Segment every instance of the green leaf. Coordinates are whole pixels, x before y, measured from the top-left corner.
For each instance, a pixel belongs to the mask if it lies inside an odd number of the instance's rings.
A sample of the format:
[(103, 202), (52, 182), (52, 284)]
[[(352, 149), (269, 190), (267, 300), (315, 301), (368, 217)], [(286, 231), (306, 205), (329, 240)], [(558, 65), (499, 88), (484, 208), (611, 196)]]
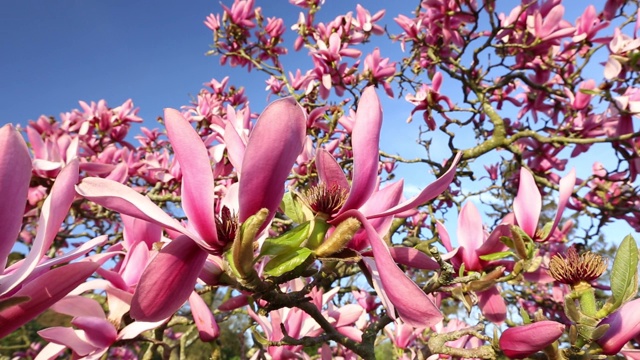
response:
[(300, 247), (300, 245), (309, 237), (310, 223), (306, 222), (278, 237), (266, 239), (261, 248), (260, 256), (276, 256), (294, 251)]
[(539, 233), (539, 239), (546, 239), (552, 229), (553, 221), (551, 221), (546, 223)]
[(523, 324), (529, 324), (532, 322), (528, 313), (525, 309), (524, 307), (520, 307), (519, 312), (523, 320)]
[(270, 276), (280, 276), (295, 269), (302, 264), (312, 255), (312, 251), (307, 248), (297, 248), (295, 251), (279, 255), (270, 260), (265, 267), (264, 273)]
[(511, 251), (501, 251), (503, 252), (498, 252), (479, 256), (479, 258), (486, 261), (490, 261), (502, 259), (511, 256), (515, 256), (515, 254)]
[(637, 271), (638, 261), (638, 248), (633, 236), (629, 235), (624, 238), (617, 251), (613, 265), (611, 275), (612, 307), (611, 312), (619, 307), (625, 302), (636, 295), (637, 289), (638, 269)]
[(300, 201), (298, 196), (294, 192), (290, 191), (285, 194), (281, 203), (281, 207), (287, 217), (288, 217), (296, 223), (301, 224), (306, 221), (309, 220), (307, 214), (305, 214), (305, 205)]

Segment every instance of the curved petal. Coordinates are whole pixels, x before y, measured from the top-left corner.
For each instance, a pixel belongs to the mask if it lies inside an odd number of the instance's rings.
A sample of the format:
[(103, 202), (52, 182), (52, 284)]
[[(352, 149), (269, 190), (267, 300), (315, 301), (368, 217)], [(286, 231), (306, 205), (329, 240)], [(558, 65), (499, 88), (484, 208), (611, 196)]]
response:
[(31, 160), (27, 146), (21, 135), (9, 124), (0, 128), (0, 187), (3, 191), (3, 199), (0, 208), (0, 276), (3, 272), (7, 262), (7, 258), (17, 238), (22, 226), (22, 218), (24, 213), (32, 170)]
[(499, 290), (495, 285), (487, 290), (477, 293), (478, 299), (478, 305), (483, 315), (490, 321), (496, 324), (500, 324), (506, 320), (506, 304)]
[(199, 332), (199, 336), (202, 341), (207, 342), (215, 340), (219, 336), (220, 330), (210, 308), (200, 296), (196, 292), (192, 292), (189, 298), (189, 303), (194, 320)]
[(38, 331), (38, 334), (44, 339), (50, 342), (63, 345), (71, 349), (76, 355), (83, 357), (97, 350), (96, 347), (83, 340), (77, 335), (76, 331), (71, 328), (65, 327), (53, 327)]
[(70, 295), (62, 299), (52, 306), (50, 309), (58, 313), (68, 315), (74, 317), (96, 317), (106, 319), (102, 306), (95, 300), (86, 297), (75, 295)]
[(285, 187), (285, 182), (297, 157), (303, 149), (306, 133), (306, 115), (304, 110), (292, 97), (276, 100), (268, 106), (260, 116), (249, 138), (242, 165), (242, 176), (239, 182), (239, 221), (243, 222), (263, 208), (267, 208), (270, 212), (270, 216), (265, 223), (269, 223), (282, 199)]
[(104, 349), (114, 343), (117, 337), (117, 332), (113, 325), (107, 320), (103, 318), (87, 316), (83, 316), (72, 319), (71, 323), (79, 329), (84, 331), (87, 340), (96, 347)]
[(211, 245), (217, 243), (217, 236), (214, 212), (214, 182), (212, 168), (207, 150), (201, 138), (177, 109), (165, 109), (164, 113), (167, 133), (183, 175), (182, 180), (182, 206), (190, 224), (205, 241)]
[(353, 159), (354, 165), (351, 192), (341, 211), (342, 212), (352, 209), (358, 209), (369, 197), (375, 189), (377, 181), (379, 158), (379, 141), (382, 122), (382, 109), (377, 95), (373, 86), (365, 88), (359, 101), (352, 136)]
[(467, 202), (461, 209), (458, 219), (458, 224), (457, 235), (459, 244), (462, 250), (463, 261), (467, 270), (481, 271), (482, 269), (477, 251), (483, 245), (484, 236), (481, 216), (477, 209), (472, 202)]
[(562, 216), (562, 214), (571, 195), (576, 181), (576, 176), (575, 169), (572, 169), (567, 175), (560, 180), (559, 185), (559, 193), (558, 208), (554, 220), (554, 222), (547, 236), (547, 239), (553, 235), (553, 231), (557, 226)]
[(80, 184), (76, 186), (76, 191), (82, 196), (98, 204), (114, 211), (147, 221), (178, 232), (188, 236), (205, 249), (209, 250), (212, 248), (197, 235), (192, 233), (183, 227), (179, 222), (168, 215), (147, 197), (126, 186), (116, 182), (99, 178), (84, 178)]
[(321, 148), (317, 150), (315, 160), (319, 179), (328, 186), (336, 185), (345, 189), (350, 189), (350, 186), (346, 177), (341, 167), (330, 153), (326, 150)]
[(439, 310), (431, 300), (403, 271), (399, 269), (392, 257), (389, 250), (384, 242), (362, 214), (355, 210), (350, 210), (341, 215), (342, 220), (348, 217), (355, 217), (359, 219), (368, 235), (379, 274), (382, 286), (387, 298), (394, 306), (403, 321), (408, 324), (417, 328), (425, 328), (436, 324), (442, 320), (443, 316)]
[(165, 319), (172, 315), (186, 302), (196, 283), (197, 278), (207, 258), (207, 253), (198, 246), (186, 236), (182, 235), (173, 240), (159, 252), (155, 258), (151, 261), (143, 273), (133, 296), (131, 308), (131, 317), (137, 320), (151, 322)]
[(60, 228), (61, 223), (68, 215), (69, 209), (74, 199), (75, 195), (74, 186), (77, 182), (78, 178), (78, 162), (75, 158), (72, 162), (65, 166), (58, 176), (51, 190), (49, 195), (44, 202), (38, 224), (38, 230), (32, 247), (22, 265), (13, 273), (7, 276), (0, 285), (0, 294), (4, 294), (16, 287), (21, 282), (28, 277), (49, 248)]
[(165, 319), (159, 321), (153, 322), (147, 322), (135, 321), (127, 326), (121, 330), (119, 334), (118, 339), (125, 340), (133, 339), (143, 332), (153, 329), (159, 326), (167, 320)]
[(13, 295), (14, 297), (27, 296), (30, 300), (0, 311), (0, 339), (17, 329), (27, 322), (35, 318), (86, 280), (98, 267), (98, 263), (88, 262), (79, 262), (70, 264), (51, 270), (25, 285)]
[(526, 234), (533, 238), (537, 229), (538, 221), (541, 210), (541, 196), (532, 174), (526, 168), (521, 168), (519, 188), (513, 204), (514, 213), (518, 224)]
[(396, 206), (381, 213), (368, 216), (368, 218), (374, 218), (391, 215), (415, 208), (433, 199), (446, 190), (456, 174), (456, 165), (462, 156), (462, 152), (459, 152), (454, 158), (451, 167), (439, 178), (424, 189), (416, 196)]
[(392, 257), (395, 261), (399, 263), (410, 267), (428, 270), (439, 270), (440, 268), (439, 264), (434, 260), (430, 257), (421, 251), (414, 248), (402, 247), (393, 247), (389, 249)]
[(226, 146), (228, 157), (230, 162), (233, 166), (238, 172), (239, 177), (241, 177), (242, 160), (244, 156), (246, 145), (234, 126), (231, 122), (227, 122), (225, 126), (224, 135), (224, 139)]

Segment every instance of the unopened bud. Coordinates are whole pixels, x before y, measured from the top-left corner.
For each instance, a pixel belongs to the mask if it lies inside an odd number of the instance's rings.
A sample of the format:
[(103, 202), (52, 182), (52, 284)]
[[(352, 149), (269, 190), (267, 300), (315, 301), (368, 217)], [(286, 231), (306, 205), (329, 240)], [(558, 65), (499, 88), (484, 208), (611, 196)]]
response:
[(328, 257), (338, 252), (344, 248), (360, 228), (362, 224), (355, 218), (352, 217), (345, 220), (338, 225), (333, 233), (321, 244), (315, 249), (314, 254), (318, 257)]
[(262, 209), (254, 215), (248, 218), (242, 225), (236, 235), (232, 248), (233, 265), (241, 278), (248, 278), (254, 272), (253, 265), (254, 248), (253, 244), (258, 233), (262, 225), (268, 216), (269, 212), (267, 209)]

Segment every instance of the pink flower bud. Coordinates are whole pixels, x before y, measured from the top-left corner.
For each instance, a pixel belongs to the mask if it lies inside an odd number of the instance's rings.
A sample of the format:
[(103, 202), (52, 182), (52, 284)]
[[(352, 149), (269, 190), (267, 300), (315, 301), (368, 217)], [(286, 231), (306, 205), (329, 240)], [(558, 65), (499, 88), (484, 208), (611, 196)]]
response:
[(565, 325), (554, 321), (541, 321), (534, 323), (516, 327), (505, 330), (499, 340), (500, 347), (506, 356), (510, 358), (524, 358), (541, 350), (552, 343), (559, 338), (565, 330)]
[(637, 309), (640, 304), (640, 299), (636, 299), (625, 304), (619, 309), (603, 320), (600, 324), (609, 324), (610, 326), (604, 336), (596, 341), (603, 348), (603, 354), (610, 355), (617, 354), (625, 344), (640, 333), (640, 313)]

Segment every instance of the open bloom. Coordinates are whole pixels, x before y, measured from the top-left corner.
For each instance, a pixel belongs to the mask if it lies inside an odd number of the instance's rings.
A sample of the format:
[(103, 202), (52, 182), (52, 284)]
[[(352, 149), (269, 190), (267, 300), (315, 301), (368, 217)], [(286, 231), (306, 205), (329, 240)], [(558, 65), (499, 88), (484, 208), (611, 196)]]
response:
[(455, 158), (450, 169), (440, 178), (428, 186), (419, 194), (413, 198), (401, 203), (403, 182), (399, 181), (380, 190), (376, 190), (378, 185), (379, 151), (379, 139), (382, 120), (382, 110), (377, 96), (373, 87), (368, 87), (363, 93), (359, 102), (352, 133), (353, 163), (354, 161), (353, 180), (350, 186), (340, 166), (329, 152), (321, 149), (317, 151), (316, 163), (321, 185), (328, 189), (334, 194), (345, 194), (346, 198), (343, 202), (336, 202), (336, 206), (324, 209), (332, 224), (336, 225), (350, 217), (356, 217), (362, 224), (365, 230), (348, 245), (353, 249), (360, 251), (370, 244), (374, 260), (367, 262), (379, 283), (379, 293), (392, 318), (396, 309), (403, 322), (415, 327), (427, 327), (439, 322), (443, 318), (437, 308), (422, 290), (399, 269), (381, 235), (386, 233), (390, 227), (393, 216), (414, 208), (431, 200), (447, 189), (455, 174), (455, 166), (460, 156)]
[[(87, 178), (76, 188), (81, 195), (103, 206), (127, 215), (154, 223), (180, 234), (159, 252), (142, 274), (132, 301), (131, 315), (134, 319), (144, 321), (158, 321), (171, 315), (180, 308), (189, 297), (209, 255), (221, 255), (231, 239), (219, 237), (216, 225), (214, 181), (208, 152), (202, 140), (186, 119), (177, 110), (167, 109), (165, 115), (168, 136), (182, 172), (182, 207), (188, 220), (186, 227), (167, 214), (150, 200), (132, 189), (112, 181), (96, 178)], [(304, 111), (291, 97), (273, 102), (268, 106), (258, 120), (244, 150), (239, 183), (239, 221), (243, 222), (263, 208), (269, 209), (268, 222), (274, 215), (284, 193), (284, 182), (304, 144), (306, 117)]]

